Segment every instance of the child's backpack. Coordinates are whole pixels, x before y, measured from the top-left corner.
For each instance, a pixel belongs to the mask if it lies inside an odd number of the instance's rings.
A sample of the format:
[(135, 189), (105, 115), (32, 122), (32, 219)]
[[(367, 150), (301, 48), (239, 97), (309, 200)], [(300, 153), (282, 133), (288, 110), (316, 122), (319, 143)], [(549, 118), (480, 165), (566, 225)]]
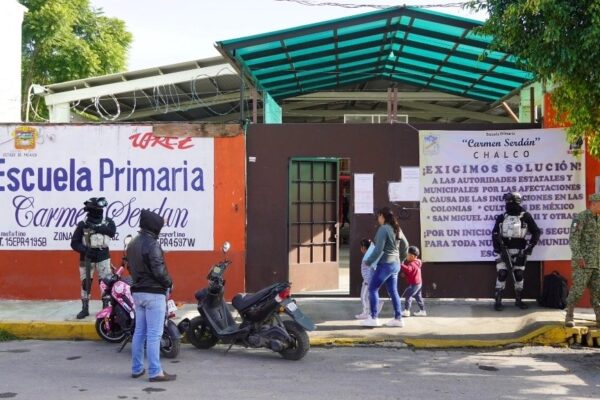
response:
[(543, 307), (563, 309), (567, 306), (566, 301), (569, 291), (566, 279), (557, 271), (553, 271), (552, 273), (544, 276), (543, 281), (542, 295), (538, 300), (538, 304)]

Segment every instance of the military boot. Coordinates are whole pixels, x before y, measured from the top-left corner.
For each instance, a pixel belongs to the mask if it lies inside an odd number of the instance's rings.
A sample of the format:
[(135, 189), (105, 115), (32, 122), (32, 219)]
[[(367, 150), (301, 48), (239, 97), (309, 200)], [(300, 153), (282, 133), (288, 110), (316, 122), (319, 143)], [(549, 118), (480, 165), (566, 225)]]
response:
[(522, 299), (521, 291), (517, 291), (515, 295), (515, 306), (523, 310), (528, 308), (528, 305), (523, 302)]
[(566, 309), (565, 326), (568, 327), (573, 327), (575, 326), (574, 319), (574, 305), (568, 305)]
[(497, 311), (501, 311), (503, 310), (502, 299), (502, 290), (500, 289), (496, 289), (494, 297), (495, 299), (494, 309)]
[(76, 318), (78, 319), (82, 319), (88, 316), (89, 316), (89, 300), (87, 299), (82, 299), (82, 310), (77, 314)]

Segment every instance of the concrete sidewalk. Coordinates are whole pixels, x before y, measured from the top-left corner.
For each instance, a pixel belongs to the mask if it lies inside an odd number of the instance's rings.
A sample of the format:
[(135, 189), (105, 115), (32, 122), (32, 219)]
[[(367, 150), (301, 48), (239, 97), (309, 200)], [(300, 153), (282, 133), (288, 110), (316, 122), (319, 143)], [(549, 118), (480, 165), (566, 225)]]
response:
[[(501, 312), (493, 311), (492, 300), (446, 299), (426, 299), (428, 317), (405, 317), (405, 328), (367, 328), (360, 326), (354, 315), (360, 312), (360, 301), (356, 298), (315, 298), (301, 297), (296, 299), (302, 311), (318, 325), (317, 330), (309, 333), (312, 345), (345, 345), (377, 343), (393, 346), (407, 345), (422, 348), (483, 347), (494, 347), (517, 344), (562, 345), (575, 341), (585, 343), (591, 325), (595, 324), (595, 317), (591, 309), (576, 309), (577, 328), (565, 328), (563, 324), (565, 312), (561, 310), (541, 308), (531, 301), (529, 310), (519, 310), (511, 300), (505, 301), (505, 309)], [(20, 338), (100, 340), (95, 330), (95, 313), (100, 310), (100, 301), (92, 301), (90, 305), (91, 316), (83, 320), (76, 320), (75, 316), (80, 309), (80, 301), (38, 301), (0, 300), (0, 329), (10, 332)], [(196, 304), (184, 304), (179, 309), (177, 319), (197, 316)], [(388, 298), (385, 303), (381, 317), (383, 322), (393, 316), (393, 310)], [(593, 342), (593, 331), (587, 338)]]

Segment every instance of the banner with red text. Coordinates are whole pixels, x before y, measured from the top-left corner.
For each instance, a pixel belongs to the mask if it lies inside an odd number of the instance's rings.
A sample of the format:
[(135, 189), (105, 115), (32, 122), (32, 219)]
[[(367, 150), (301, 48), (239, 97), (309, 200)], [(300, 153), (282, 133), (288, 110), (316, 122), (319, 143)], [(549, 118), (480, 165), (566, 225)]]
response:
[(421, 131), (419, 135), (420, 151), (420, 178), (421, 240), (423, 259), (427, 261), (470, 261), (493, 260), (492, 232), (496, 216), (505, 212), (503, 193), (516, 192), (522, 194), (524, 210), (530, 212), (542, 232), (541, 238), (530, 259), (535, 260), (568, 260), (571, 256), (568, 239), (571, 221), (575, 213), (585, 210), (585, 156), (575, 156), (566, 140), (566, 133), (561, 129), (537, 130), (457, 131)]
[(138, 230), (140, 209), (150, 209), (164, 217), (165, 221), (159, 240), (164, 250), (213, 250), (214, 190), (214, 147), (212, 138), (160, 137), (152, 135), (152, 126), (120, 125), (75, 125), (29, 126), (8, 125), (0, 127), (0, 195), (2, 199), (0, 213), (0, 250), (69, 250), (71, 236), (78, 222), (86, 217), (82, 202), (91, 197), (105, 197), (109, 201), (104, 215), (113, 219), (117, 227), (118, 236), (113, 239), (112, 249), (122, 249), (122, 239), (128, 234), (135, 235)]

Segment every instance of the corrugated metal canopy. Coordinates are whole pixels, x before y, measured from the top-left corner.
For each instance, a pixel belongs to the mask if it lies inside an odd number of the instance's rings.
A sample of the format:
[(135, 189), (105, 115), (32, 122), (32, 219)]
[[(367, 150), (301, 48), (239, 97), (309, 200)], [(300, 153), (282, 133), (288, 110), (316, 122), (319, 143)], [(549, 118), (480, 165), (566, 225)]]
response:
[(275, 99), (280, 100), (312, 92), (327, 90), (347, 85), (383, 79), (434, 91), (444, 92), (490, 103), (504, 98), (534, 79), (534, 75), (521, 67), (513, 55), (490, 50), (492, 37), (475, 34), (473, 29), (483, 24), (477, 21), (412, 7), (394, 7), (364, 14), (247, 37), (216, 42), (217, 47), (225, 57), (249, 78), (259, 90), (268, 91)]

